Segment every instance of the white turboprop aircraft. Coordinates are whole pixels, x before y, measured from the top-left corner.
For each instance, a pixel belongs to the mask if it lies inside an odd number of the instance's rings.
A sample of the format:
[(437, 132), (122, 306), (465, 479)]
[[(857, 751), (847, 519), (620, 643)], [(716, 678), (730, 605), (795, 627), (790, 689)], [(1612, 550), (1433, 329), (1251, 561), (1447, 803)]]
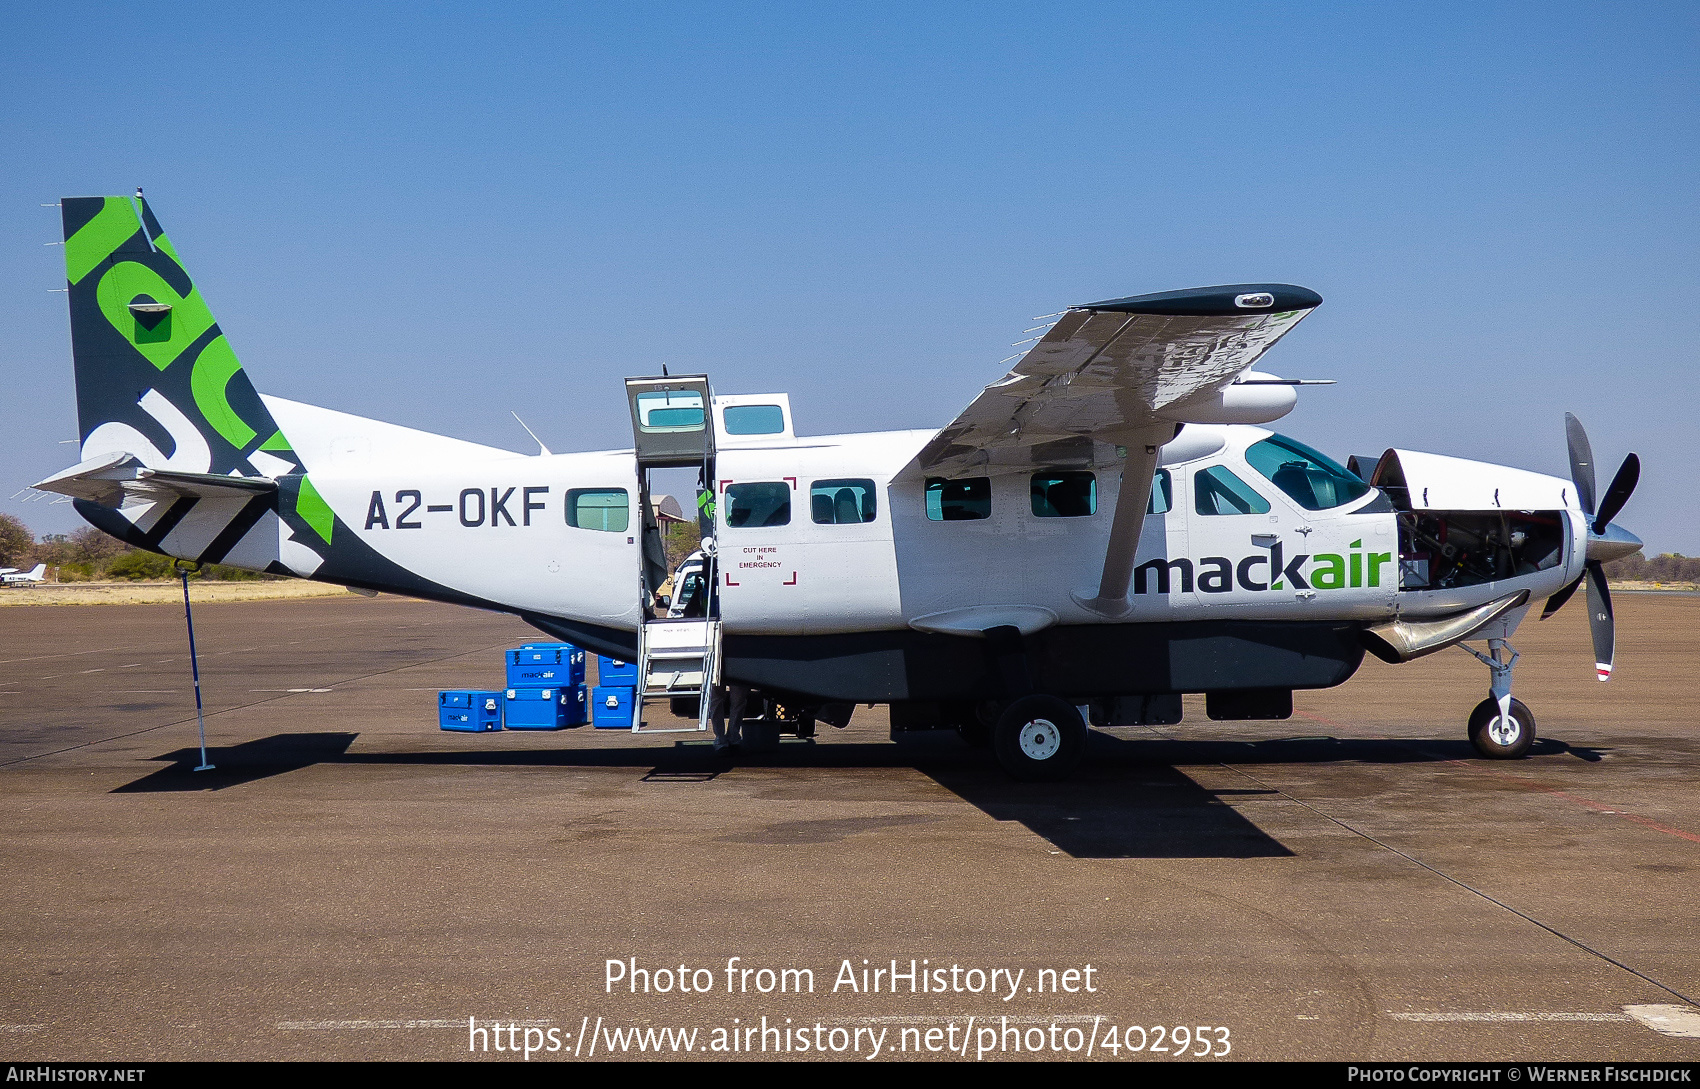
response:
[(47, 565), (43, 563), (39, 563), (27, 573), (14, 568), (0, 569), (0, 585), (6, 586), (23, 585), (30, 585), (44, 582)]
[[(1511, 694), (1512, 634), (1539, 600), (1549, 616), (1586, 580), (1599, 678), (1610, 676), (1615, 638), (1602, 563), (1640, 544), (1613, 524), (1640, 471), (1632, 453), (1598, 502), (1586, 434), (1569, 418), (1572, 479), (1400, 449), (1349, 470), (1300, 442), (1263, 429), (1295, 405), (1297, 384), (1251, 369), (1262, 354), (1322, 300), (1287, 284), (1236, 285), (1130, 297), (1070, 308), (1043, 330), (1016, 365), (941, 430), (797, 438), (785, 395), (716, 396), (703, 375), (628, 379), (634, 450), (526, 456), (256, 393), (141, 195), (62, 201), (83, 461), (36, 486), (71, 496), (92, 525), (158, 553), (511, 612), (551, 635), (639, 665), (643, 694), (695, 703), (714, 681), (753, 687), (785, 727), (809, 735), (817, 719), (842, 725), (854, 703), (890, 703), (893, 730), (952, 727), (985, 742), (1016, 777), (1061, 777), (1080, 759), (1088, 727), (1178, 722), (1182, 693), (1203, 693), (1212, 719), (1286, 718), (1294, 691), (1342, 684), (1368, 652), (1397, 663), (1471, 640), (1485, 642), (1491, 694), (1470, 715), (1468, 734), (1485, 757), (1519, 757), (1534, 740), (1535, 720)], [(656, 470), (696, 470), (705, 551), (696, 575), (709, 589), (691, 615), (657, 617), (655, 592), (668, 577), (650, 482)]]

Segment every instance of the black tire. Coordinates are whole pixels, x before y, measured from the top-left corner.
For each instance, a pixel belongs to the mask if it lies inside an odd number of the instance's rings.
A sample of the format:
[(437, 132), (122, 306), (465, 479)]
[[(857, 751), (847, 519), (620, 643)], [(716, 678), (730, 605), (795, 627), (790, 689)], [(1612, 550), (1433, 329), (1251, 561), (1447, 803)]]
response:
[(1500, 713), (1497, 701), (1490, 697), (1476, 706), (1471, 715), (1468, 726), (1468, 733), (1471, 743), (1482, 756), (1493, 759), (1515, 759), (1523, 757), (1534, 742), (1536, 735), (1536, 722), (1528, 708), (1514, 697), (1510, 702), (1511, 729), (1507, 730), (1499, 728)]
[(940, 704), (940, 726), (955, 730), (961, 739), (971, 747), (985, 748), (990, 746), (993, 722), (982, 721), (977, 711), (977, 704), (964, 701), (953, 701)]
[(1074, 771), (1084, 753), (1087, 730), (1076, 708), (1060, 698), (1046, 695), (1032, 695), (1016, 700), (1002, 712), (993, 730), (993, 747), (999, 762), (1012, 777), (1026, 781), (1055, 781), (1065, 778)]
[(687, 719), (699, 719), (701, 704), (700, 696), (691, 696), (687, 697), (669, 697), (670, 712), (677, 717)]
[(814, 738), (817, 732), (816, 725), (816, 718), (812, 715), (802, 715), (796, 720), (793, 731), (798, 738)]

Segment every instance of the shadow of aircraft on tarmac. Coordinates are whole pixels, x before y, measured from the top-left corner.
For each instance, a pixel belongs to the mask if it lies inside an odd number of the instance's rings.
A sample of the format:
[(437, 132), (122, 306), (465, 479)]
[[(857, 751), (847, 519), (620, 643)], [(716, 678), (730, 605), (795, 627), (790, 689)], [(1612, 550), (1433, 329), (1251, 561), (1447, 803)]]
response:
[[(155, 758), (173, 763), (112, 791), (118, 793), (221, 790), (319, 764), (414, 766), (502, 766), (640, 769), (643, 783), (687, 785), (710, 783), (732, 767), (806, 770), (915, 768), (999, 822), (1019, 823), (1068, 855), (1079, 858), (1288, 858), (1294, 853), (1245, 817), (1234, 803), (1237, 799), (1280, 794), (1246, 779), (1244, 788), (1208, 790), (1179, 769), (1184, 767), (1318, 763), (1406, 764), (1478, 759), (1466, 741), (1300, 737), (1243, 742), (1118, 736), (1093, 730), (1087, 757), (1074, 778), (1062, 783), (1012, 782), (987, 750), (967, 747), (950, 732), (906, 734), (899, 743), (819, 744), (789, 738), (772, 751), (743, 755), (735, 762), (716, 756), (704, 741), (667, 748), (644, 746), (501, 749), (415, 752), (349, 752), (357, 733), (283, 733), (207, 752), (216, 771), (194, 772), (200, 752), (188, 747)], [(731, 840), (766, 844), (813, 843), (915, 822), (916, 818), (894, 818), (844, 829), (839, 822), (791, 822), (785, 827), (755, 825)], [(1569, 754), (1592, 762), (1600, 758), (1597, 750), (1572, 748), (1558, 740), (1540, 739), (1531, 754), (1545, 756)]]
[(215, 791), (319, 764), (340, 762), (346, 758), (346, 751), (359, 734), (353, 733), (293, 733), (276, 735), (221, 748), (208, 747), (207, 754), (214, 769), (203, 772), (193, 770), (200, 762), (199, 748), (184, 748), (153, 758), (172, 763), (128, 784), (115, 788), (111, 793), (184, 792)]

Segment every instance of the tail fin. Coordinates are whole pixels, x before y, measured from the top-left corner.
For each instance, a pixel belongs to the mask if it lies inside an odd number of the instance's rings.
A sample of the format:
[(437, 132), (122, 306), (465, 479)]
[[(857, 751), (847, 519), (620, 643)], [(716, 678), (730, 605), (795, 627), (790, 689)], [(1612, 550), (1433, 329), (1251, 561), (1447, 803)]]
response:
[(199, 473), (275, 477), (300, 470), (296, 459), (139, 191), (136, 197), (64, 198), (62, 209), (82, 459), (123, 451), (149, 467)]
[[(303, 575), (317, 571), (330, 544), (330, 512), (304, 474), (302, 464), (253, 386), (139, 190), (135, 197), (64, 198), (62, 208), (82, 464), (63, 476), (90, 475), (139, 465), (176, 474), (286, 478), (255, 496), (239, 488), (224, 498), (191, 488), (181, 497), (109, 504), (86, 497), (77, 498), (77, 511), (94, 526), (135, 545), (177, 557)], [(60, 487), (63, 493), (82, 497), (82, 492)]]
[(47, 565), (44, 563), (39, 563), (27, 574), (31, 579), (39, 581), (44, 579)]

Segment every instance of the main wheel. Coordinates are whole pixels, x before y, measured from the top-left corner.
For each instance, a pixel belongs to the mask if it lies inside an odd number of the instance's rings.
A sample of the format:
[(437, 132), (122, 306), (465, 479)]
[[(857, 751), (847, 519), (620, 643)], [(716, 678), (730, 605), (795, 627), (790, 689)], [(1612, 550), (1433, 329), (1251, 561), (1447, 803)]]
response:
[(1513, 759), (1523, 757), (1536, 737), (1536, 722), (1528, 708), (1515, 698), (1510, 700), (1510, 722), (1502, 718), (1497, 700), (1490, 697), (1477, 705), (1470, 717), (1468, 728), (1469, 738), (1479, 753), (1485, 757), (1496, 759)]
[(1032, 695), (1016, 700), (1003, 710), (993, 730), (993, 748), (1000, 763), (1013, 778), (1028, 781), (1057, 780), (1067, 777), (1080, 762), (1086, 742), (1086, 728), (1076, 708), (1060, 698), (1046, 695)]

